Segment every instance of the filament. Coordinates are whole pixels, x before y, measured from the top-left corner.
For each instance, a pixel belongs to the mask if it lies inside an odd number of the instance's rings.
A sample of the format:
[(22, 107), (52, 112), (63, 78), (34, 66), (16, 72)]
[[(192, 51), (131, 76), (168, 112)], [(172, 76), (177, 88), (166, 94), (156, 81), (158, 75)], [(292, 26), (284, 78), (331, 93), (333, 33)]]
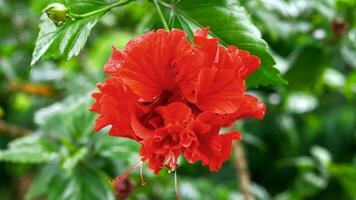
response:
[(178, 189), (177, 178), (177, 171), (175, 168), (174, 175), (174, 182), (175, 186), (176, 198), (177, 200), (181, 200)]
[(132, 166), (125, 172), (121, 175), (114, 178), (115, 179), (111, 179), (107, 182), (109, 182), (109, 184), (113, 185), (119, 181), (123, 180), (125, 178), (129, 175), (132, 170), (133, 170), (142, 163), (144, 162), (141, 161), (139, 161)]
[(146, 184), (143, 177), (143, 167), (144, 163), (142, 162), (140, 167), (140, 171), (141, 185), (144, 186)]

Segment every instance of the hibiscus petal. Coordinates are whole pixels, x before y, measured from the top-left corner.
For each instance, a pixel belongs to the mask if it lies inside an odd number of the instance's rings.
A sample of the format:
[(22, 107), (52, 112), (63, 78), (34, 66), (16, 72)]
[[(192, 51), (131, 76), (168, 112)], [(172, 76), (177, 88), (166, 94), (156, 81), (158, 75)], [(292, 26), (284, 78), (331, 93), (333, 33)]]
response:
[(241, 89), (238, 84), (233, 71), (229, 70), (223, 70), (211, 69), (207, 68), (200, 71), (199, 75), (198, 80), (196, 91), (197, 99), (195, 105), (202, 110), (220, 114), (234, 113), (237, 109), (239, 100), (243, 94)]
[(221, 152), (220, 161), (222, 163), (229, 159), (230, 155), (231, 157), (232, 149), (232, 141), (235, 140), (241, 140), (241, 136), (239, 132), (235, 131), (233, 131), (220, 135), (220, 142), (223, 147)]
[(104, 84), (98, 85), (99, 91), (93, 94), (93, 97), (97, 100), (92, 106), (90, 110), (100, 114), (99, 118), (96, 121), (94, 128), (95, 131), (98, 131), (104, 127), (108, 125), (113, 125), (110, 131), (110, 135), (132, 138), (130, 139), (138, 139), (134, 133), (131, 128), (131, 114), (137, 100), (137, 98), (123, 83), (119, 78), (112, 77), (107, 79)]
[(239, 73), (242, 79), (245, 79), (254, 71), (260, 66), (261, 62), (258, 56), (252, 55), (247, 51), (237, 49), (235, 46), (229, 46), (228, 49), (228, 51), (231, 57), (234, 61), (239, 63), (238, 67), (239, 69)]
[(204, 53), (205, 57), (205, 62), (204, 66), (209, 67), (207, 66), (212, 66), (216, 60), (217, 55), (218, 57), (218, 53), (219, 47), (218, 49), (219, 40), (216, 38), (208, 38), (209, 28), (210, 27), (206, 27), (202, 29), (198, 29), (195, 33), (193, 40), (197, 47), (201, 49)]
[(136, 114), (132, 114), (131, 119), (131, 126), (134, 132), (139, 138), (144, 139), (152, 135), (153, 134), (153, 130), (149, 129), (142, 125), (140, 121), (138, 119)]
[(95, 124), (93, 128), (94, 131), (97, 132), (106, 126), (110, 124), (110, 122), (102, 115), (101, 115), (95, 120)]
[(191, 109), (183, 103), (177, 102), (173, 103), (172, 103), (167, 106), (163, 106), (156, 108), (156, 112), (160, 114), (163, 117), (165, 126), (169, 125), (170, 124), (183, 124), (189, 120), (192, 116), (191, 111)]
[(176, 87), (177, 87), (174, 81), (175, 72), (171, 65), (175, 59), (190, 47), (189, 41), (188, 41), (184, 32), (179, 30), (173, 30), (170, 32), (163, 30), (158, 30), (148, 35), (140, 41), (140, 45), (136, 45), (136, 46), (127, 51), (127, 58), (123, 66), (120, 71), (120, 76), (125, 83), (138, 95), (146, 101), (151, 101), (158, 96), (164, 91), (171, 91)]
[(148, 164), (148, 167), (155, 171), (153, 173), (158, 173), (165, 164), (169, 170), (173, 170), (177, 165), (177, 161), (180, 154), (183, 153), (183, 148), (181, 144), (183, 142), (181, 137), (184, 132), (184, 127), (177, 125), (173, 125), (171, 126), (167, 126), (156, 130), (152, 135), (141, 142), (142, 145), (140, 153), (144, 160), (147, 160)]
[(112, 54), (108, 61), (104, 67), (104, 72), (109, 75), (114, 76), (118, 76), (119, 74), (119, 70), (122, 66), (123, 65), (126, 54), (120, 50), (118, 49), (114, 46), (112, 46)]
[(172, 63), (173, 69), (176, 71), (175, 80), (179, 86), (179, 88), (185, 98), (192, 101), (194, 98), (194, 93), (195, 87), (197, 80), (198, 75), (201, 69), (203, 69), (204, 65), (204, 55), (199, 49), (195, 48), (190, 48), (192, 49), (187, 50)]
[(235, 121), (242, 118), (250, 118), (263, 119), (264, 116), (266, 111), (266, 106), (255, 97), (251, 95), (247, 94), (241, 98), (241, 102), (238, 109), (233, 113), (227, 115), (225, 125), (223, 126), (229, 126)]

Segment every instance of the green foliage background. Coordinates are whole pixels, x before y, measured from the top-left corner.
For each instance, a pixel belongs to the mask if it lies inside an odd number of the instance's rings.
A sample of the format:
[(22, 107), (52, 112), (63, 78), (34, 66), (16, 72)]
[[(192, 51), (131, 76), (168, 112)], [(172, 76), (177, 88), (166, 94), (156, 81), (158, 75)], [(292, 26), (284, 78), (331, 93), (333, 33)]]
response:
[[(248, 79), (249, 91), (261, 98), (268, 108), (266, 117), (263, 121), (251, 120), (238, 121), (235, 125), (242, 133), (252, 181), (251, 189), (256, 199), (296, 200), (303, 199), (341, 200), (356, 199), (356, 0), (181, 0), (176, 2), (167, 0), (161, 6), (170, 27), (185, 29), (190, 37), (195, 29), (210, 25), (211, 35), (219, 37), (223, 45), (233, 44), (261, 57), (263, 66)], [(63, 26), (56, 27), (42, 11), (52, 1), (46, 0), (20, 1), (12, 0), (0, 1), (0, 161), (0, 199), (116, 199), (115, 192), (106, 181), (110, 178), (122, 173), (138, 160), (138, 145), (128, 140), (107, 136), (107, 129), (97, 134), (91, 130), (95, 116), (87, 111), (92, 101), (90, 94), (95, 88), (95, 84), (105, 78), (102, 67), (110, 55), (112, 44), (122, 49), (127, 41), (147, 31), (163, 27), (152, 1), (138, 0), (117, 8), (85, 18), (67, 21)], [(244, 199), (237, 179), (237, 172), (231, 158), (218, 173), (212, 173), (199, 164), (191, 165), (182, 160), (178, 169), (179, 190), (183, 199)], [(136, 186), (129, 199), (175, 199), (173, 175), (164, 170), (157, 176), (146, 169), (144, 173), (147, 184), (140, 186), (139, 170), (134, 170), (130, 177)], [(73, 13), (82, 14), (102, 8), (117, 1), (93, 0), (63, 0)], [(163, 5), (177, 3), (174, 10)]]

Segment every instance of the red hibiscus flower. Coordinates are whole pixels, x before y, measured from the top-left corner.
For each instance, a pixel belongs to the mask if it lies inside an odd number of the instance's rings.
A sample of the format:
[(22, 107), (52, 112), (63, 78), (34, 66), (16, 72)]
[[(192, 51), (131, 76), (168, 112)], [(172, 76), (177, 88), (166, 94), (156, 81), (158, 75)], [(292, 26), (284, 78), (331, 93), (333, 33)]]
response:
[(209, 28), (196, 31), (192, 45), (188, 40), (185, 32), (175, 29), (171, 31), (159, 30), (149, 32), (129, 42), (124, 50), (113, 48), (112, 56), (104, 67), (104, 72), (110, 76), (103, 84), (98, 84), (99, 91), (92, 95), (96, 101), (91, 107), (91, 111), (99, 114), (94, 128), (95, 132), (106, 126), (111, 125), (110, 135), (129, 138), (135, 140), (141, 144), (140, 156), (142, 162), (147, 162), (150, 169), (157, 173), (165, 166), (170, 170), (174, 170), (177, 166), (178, 156), (183, 155), (190, 164), (199, 161), (213, 171), (217, 171), (230, 156), (232, 141), (241, 139), (239, 133), (235, 131), (223, 134), (219, 132), (222, 127), (230, 126), (236, 120), (247, 117), (260, 119), (264, 117), (265, 107), (258, 99), (246, 93), (245, 80), (260, 64), (260, 59), (246, 51), (240, 50), (233, 46), (226, 47), (220, 46), (218, 38), (208, 38)]

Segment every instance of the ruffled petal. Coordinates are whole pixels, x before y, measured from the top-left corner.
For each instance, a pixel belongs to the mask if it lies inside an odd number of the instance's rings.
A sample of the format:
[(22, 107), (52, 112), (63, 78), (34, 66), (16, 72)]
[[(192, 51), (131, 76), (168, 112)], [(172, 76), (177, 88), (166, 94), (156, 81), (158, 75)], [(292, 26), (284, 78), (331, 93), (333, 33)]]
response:
[(193, 40), (197, 47), (204, 53), (205, 57), (205, 61), (204, 65), (205, 67), (209, 67), (213, 65), (216, 60), (218, 53), (219, 47), (218, 49), (219, 40), (216, 38), (208, 38), (208, 34), (210, 29), (209, 27), (206, 27), (202, 29), (198, 29), (195, 33)]
[(112, 46), (112, 54), (108, 61), (104, 67), (104, 72), (108, 75), (114, 76), (118, 76), (119, 74), (119, 70), (122, 66), (124, 62), (126, 54), (126, 53), (118, 49), (114, 46)]
[(221, 152), (220, 161), (222, 163), (229, 159), (230, 155), (231, 157), (232, 149), (232, 142), (235, 140), (241, 140), (241, 136), (239, 132), (237, 131), (230, 131), (232, 132), (225, 133), (220, 135), (220, 142), (223, 147)]
[(195, 89), (199, 72), (204, 68), (204, 64), (205, 60), (204, 55), (199, 49), (195, 48), (191, 48), (186, 51), (180, 56), (175, 60), (173, 61), (172, 65), (176, 72), (174, 77), (179, 89), (184, 97), (189, 100), (192, 101), (194, 100)]
[(130, 138), (133, 139), (138, 139), (134, 133), (131, 128), (131, 115), (136, 102), (138, 98), (126, 87), (125, 87), (120, 79), (112, 77), (107, 79), (104, 84), (98, 85), (99, 91), (93, 94), (93, 96), (97, 101), (92, 105), (91, 110), (92, 111), (100, 114), (99, 118), (97, 118), (94, 128), (95, 131), (98, 131), (104, 127), (108, 125), (112, 125), (111, 129), (109, 133), (111, 135)]
[(211, 69), (208, 68), (201, 70), (198, 79), (196, 91), (196, 100), (195, 105), (201, 109), (201, 110), (221, 114), (226, 114), (235, 112), (237, 109), (239, 100), (243, 94), (242, 90), (239, 86), (237, 80), (235, 79), (234, 72), (230, 70), (223, 70)]
[(226, 121), (224, 126), (229, 126), (235, 121), (242, 118), (250, 118), (263, 119), (266, 111), (266, 106), (255, 97), (251, 95), (247, 94), (241, 98), (241, 102), (238, 109), (233, 113), (226, 116)]
[(237, 67), (239, 74), (242, 79), (245, 79), (254, 71), (260, 66), (261, 62), (259, 58), (259, 57), (252, 55), (247, 51), (237, 49), (235, 46), (229, 46), (228, 49), (228, 51), (231, 57), (235, 63), (238, 63)]
[(179, 155), (183, 152), (184, 148), (181, 144), (183, 142), (182, 135), (185, 131), (184, 127), (177, 125), (173, 126), (169, 126), (161, 128), (156, 130), (152, 136), (146, 139), (141, 142), (142, 145), (140, 153), (143, 160), (148, 162), (148, 167), (153, 170), (157, 174), (165, 164), (170, 171), (176, 168)]
[(120, 76), (125, 83), (127, 85), (138, 95), (146, 101), (151, 101), (158, 96), (164, 91), (173, 91), (177, 86), (174, 80), (176, 70), (172, 69), (172, 62), (185, 51), (191, 47), (184, 32), (179, 30), (173, 30), (170, 32), (163, 30), (157, 30), (156, 32), (152, 32), (140, 40), (140, 44), (130, 48), (130, 51), (127, 51), (127, 58), (123, 66), (120, 71)]
[(221, 168), (223, 162), (229, 158), (231, 154), (231, 149), (232, 141), (240, 139), (240, 134), (235, 131), (223, 134), (219, 134), (220, 128), (224, 120), (218, 115), (212, 113), (204, 112), (198, 116), (197, 120), (192, 123), (192, 130), (195, 134), (196, 138), (196, 141), (193, 140), (191, 144), (184, 153), (184, 155), (188, 161), (188, 162), (193, 163), (201, 160), (203, 166), (207, 165), (211, 171), (216, 171)]
[(189, 120), (191, 117), (192, 119), (191, 109), (183, 103), (177, 102), (173, 103), (172, 103), (167, 106), (163, 106), (156, 108), (156, 112), (160, 114), (164, 120), (164, 122), (165, 126), (173, 124), (183, 124)]

